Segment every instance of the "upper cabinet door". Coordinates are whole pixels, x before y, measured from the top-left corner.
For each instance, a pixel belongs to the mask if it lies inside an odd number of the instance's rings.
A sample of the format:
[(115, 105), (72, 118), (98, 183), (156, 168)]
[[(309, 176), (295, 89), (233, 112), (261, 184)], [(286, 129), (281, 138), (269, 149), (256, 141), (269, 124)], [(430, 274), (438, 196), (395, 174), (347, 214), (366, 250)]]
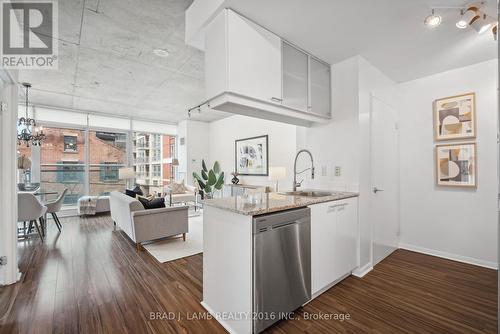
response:
[(250, 97), (266, 101), (281, 102), (281, 39), (276, 35), (272, 33), (260, 26), (229, 10), (227, 27), (228, 31), (228, 54), (229, 58), (228, 75), (228, 91), (235, 92)]
[(312, 57), (310, 57), (310, 96), (308, 109), (312, 112), (324, 116), (331, 116), (331, 103), (330, 95), (331, 97), (330, 78), (330, 67), (329, 65), (319, 61)]
[(307, 111), (308, 101), (308, 55), (285, 42), (282, 42), (283, 76), (282, 80), (283, 90), (283, 105), (304, 111)]

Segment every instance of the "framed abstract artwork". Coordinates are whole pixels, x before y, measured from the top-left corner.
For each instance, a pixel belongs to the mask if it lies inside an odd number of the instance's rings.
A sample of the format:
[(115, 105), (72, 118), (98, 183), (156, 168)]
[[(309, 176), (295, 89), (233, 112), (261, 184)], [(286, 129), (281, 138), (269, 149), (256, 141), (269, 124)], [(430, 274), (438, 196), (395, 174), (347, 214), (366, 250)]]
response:
[(461, 144), (439, 145), (436, 146), (436, 168), (437, 186), (443, 186), (466, 187), (476, 187), (476, 143), (459, 143)]
[(437, 141), (458, 139), (474, 138), (476, 134), (475, 105), (475, 92), (466, 94), (439, 99), (434, 101), (434, 128), (435, 138)]
[(238, 175), (268, 176), (269, 163), (268, 162), (268, 135), (261, 136), (235, 140), (235, 170)]

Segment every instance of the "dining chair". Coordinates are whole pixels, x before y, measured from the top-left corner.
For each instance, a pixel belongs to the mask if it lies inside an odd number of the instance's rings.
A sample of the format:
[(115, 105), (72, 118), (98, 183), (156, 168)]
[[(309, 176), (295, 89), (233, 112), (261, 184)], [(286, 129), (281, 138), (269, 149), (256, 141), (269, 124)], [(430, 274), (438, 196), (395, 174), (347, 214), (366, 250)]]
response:
[[(44, 238), (43, 225), (44, 216), (48, 208), (42, 204), (33, 194), (29, 193), (18, 193), (18, 222), (29, 222), (30, 228), (33, 223), (39, 235), (42, 240), (42, 242)], [(37, 223), (40, 222), (40, 225)]]
[(66, 187), (63, 191), (55, 201), (46, 203), (47, 211), (47, 213), (50, 213), (59, 231), (61, 231), (62, 227), (61, 223), (56, 213), (60, 211), (63, 204), (64, 198), (68, 190)]

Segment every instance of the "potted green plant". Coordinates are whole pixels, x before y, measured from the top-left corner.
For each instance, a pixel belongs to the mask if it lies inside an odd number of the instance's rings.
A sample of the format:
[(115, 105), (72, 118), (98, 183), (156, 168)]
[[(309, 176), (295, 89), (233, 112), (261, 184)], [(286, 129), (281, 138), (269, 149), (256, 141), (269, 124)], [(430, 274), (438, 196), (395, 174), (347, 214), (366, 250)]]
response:
[(204, 160), (202, 160), (202, 164), (201, 177), (197, 172), (193, 172), (193, 177), (197, 182), (200, 188), (200, 193), (203, 198), (213, 198), (213, 192), (216, 190), (221, 190), (224, 184), (224, 173), (220, 169), (220, 164), (216, 160), (212, 169), (208, 170), (206, 164)]

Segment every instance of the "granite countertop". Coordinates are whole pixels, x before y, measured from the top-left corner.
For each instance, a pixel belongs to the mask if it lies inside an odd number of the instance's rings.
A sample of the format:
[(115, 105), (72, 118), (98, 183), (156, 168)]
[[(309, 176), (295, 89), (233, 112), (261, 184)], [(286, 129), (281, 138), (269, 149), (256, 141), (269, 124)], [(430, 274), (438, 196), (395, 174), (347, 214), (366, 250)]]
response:
[(244, 215), (258, 215), (291, 209), (298, 208), (320, 203), (339, 200), (347, 198), (360, 196), (358, 193), (348, 192), (333, 192), (331, 196), (317, 197), (309, 197), (292, 195), (288, 195), (277, 193), (261, 193), (249, 194), (241, 196), (220, 198), (204, 200), (202, 202), (205, 206), (210, 206)]

